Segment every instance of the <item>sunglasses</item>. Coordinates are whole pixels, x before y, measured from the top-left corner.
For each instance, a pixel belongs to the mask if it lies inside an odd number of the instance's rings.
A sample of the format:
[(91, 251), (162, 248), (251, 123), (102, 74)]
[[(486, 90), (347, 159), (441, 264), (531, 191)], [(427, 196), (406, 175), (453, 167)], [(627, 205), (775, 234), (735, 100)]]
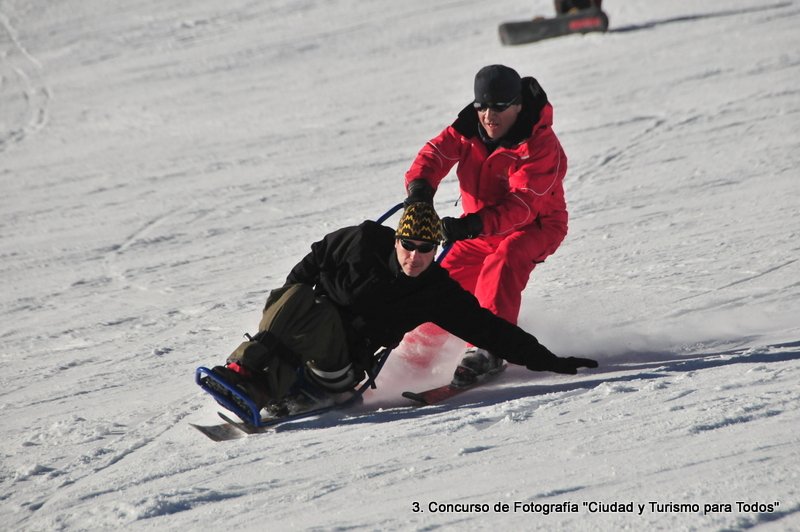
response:
[(399, 239), (402, 247), (406, 250), (411, 252), (416, 251), (426, 254), (432, 252), (436, 248), (436, 244), (432, 243), (425, 243), (417, 244), (406, 239)]
[(478, 111), (484, 111), (490, 109), (495, 112), (502, 112), (508, 109), (509, 107), (518, 103), (519, 98), (518, 97), (513, 100), (509, 102), (501, 103), (491, 103), (473, 102), (473, 107)]

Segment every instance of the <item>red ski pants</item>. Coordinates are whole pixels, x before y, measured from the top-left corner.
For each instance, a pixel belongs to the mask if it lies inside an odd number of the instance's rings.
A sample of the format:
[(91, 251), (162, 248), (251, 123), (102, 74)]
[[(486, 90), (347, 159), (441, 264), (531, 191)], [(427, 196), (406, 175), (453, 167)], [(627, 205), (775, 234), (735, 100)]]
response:
[(538, 224), (533, 224), (525, 228), (505, 236), (491, 236), (459, 241), (454, 244), (441, 264), (460, 285), (475, 295), (483, 307), (512, 323), (517, 324), (521, 302), (522, 293), (536, 264), (543, 262), (545, 258), (555, 252), (566, 234), (565, 227), (543, 227)]

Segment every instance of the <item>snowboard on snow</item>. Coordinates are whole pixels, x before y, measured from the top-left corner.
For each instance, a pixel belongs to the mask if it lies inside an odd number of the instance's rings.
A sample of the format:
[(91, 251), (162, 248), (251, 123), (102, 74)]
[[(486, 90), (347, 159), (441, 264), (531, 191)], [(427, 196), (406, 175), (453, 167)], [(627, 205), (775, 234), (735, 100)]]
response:
[(537, 18), (532, 20), (515, 22), (508, 22), (500, 24), (498, 30), (501, 43), (505, 45), (515, 45), (529, 43), (551, 38), (578, 33), (582, 34), (590, 32), (604, 32), (608, 30), (609, 21), (606, 13), (597, 8), (589, 8), (575, 13), (549, 18)]

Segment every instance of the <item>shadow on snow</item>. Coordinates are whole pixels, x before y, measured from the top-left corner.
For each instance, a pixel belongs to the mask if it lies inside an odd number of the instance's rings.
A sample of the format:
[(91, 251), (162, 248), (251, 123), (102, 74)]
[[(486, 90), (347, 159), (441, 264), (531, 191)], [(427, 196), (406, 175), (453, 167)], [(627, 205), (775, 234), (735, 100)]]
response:
[(706, 19), (732, 16), (750, 13), (774, 10), (786, 7), (792, 6), (792, 2), (782, 2), (774, 4), (763, 6), (715, 12), (681, 16), (635, 24), (612, 28), (608, 30), (608, 33), (623, 33), (648, 29), (674, 23), (688, 22)]
[[(422, 407), (393, 404), (377, 411), (371, 409), (369, 404), (364, 407), (343, 412), (332, 412), (319, 417), (285, 424), (275, 429), (279, 431), (388, 422), (415, 419), (466, 406), (488, 406), (527, 397), (566, 393), (593, 389), (603, 384), (609, 384), (661, 379), (676, 373), (687, 373), (736, 364), (764, 364), (800, 360), (800, 341), (765, 346), (757, 349), (733, 350), (689, 356), (682, 356), (671, 353), (641, 353), (638, 362), (633, 356), (631, 362), (605, 365), (585, 376), (590, 378), (554, 384), (532, 384), (497, 389), (490, 385), (470, 391), (446, 403)], [(531, 373), (510, 371), (496, 381), (508, 383), (528, 381)], [(614, 375), (622, 371), (625, 375)]]

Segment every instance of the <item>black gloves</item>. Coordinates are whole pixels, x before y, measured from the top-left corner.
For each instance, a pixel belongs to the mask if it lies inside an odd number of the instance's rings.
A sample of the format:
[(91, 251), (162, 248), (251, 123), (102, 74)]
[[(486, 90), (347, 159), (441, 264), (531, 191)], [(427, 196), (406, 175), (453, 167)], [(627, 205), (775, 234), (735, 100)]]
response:
[(483, 224), (480, 216), (476, 213), (472, 213), (461, 218), (445, 217), (441, 219), (444, 239), (445, 243), (451, 243), (459, 240), (463, 240), (477, 237), (483, 231)]
[(557, 357), (552, 367), (549, 371), (562, 374), (568, 374), (573, 375), (577, 374), (577, 369), (583, 367), (590, 368), (594, 368), (598, 367), (598, 362), (591, 359), (573, 357), (559, 358)]
[(421, 202), (433, 205), (434, 190), (427, 180), (419, 178), (410, 182), (407, 188), (408, 196), (404, 201), (404, 207), (407, 207), (413, 203)]
[(526, 364), (527, 368), (534, 371), (549, 371), (561, 374), (568, 374), (573, 375), (577, 374), (577, 369), (582, 367), (589, 368), (598, 368), (598, 362), (594, 360), (585, 358), (567, 357), (566, 358), (558, 357), (549, 351), (546, 347), (539, 345), (537, 351), (528, 357)]
[[(445, 217), (441, 219), (444, 239), (446, 244), (461, 240), (473, 238), (477, 237), (483, 231), (483, 224), (480, 216), (476, 213), (472, 213), (461, 218)], [(422, 178), (418, 178), (410, 182), (407, 187), (408, 196), (404, 201), (404, 207), (420, 202), (432, 205), (435, 191), (428, 181)]]

